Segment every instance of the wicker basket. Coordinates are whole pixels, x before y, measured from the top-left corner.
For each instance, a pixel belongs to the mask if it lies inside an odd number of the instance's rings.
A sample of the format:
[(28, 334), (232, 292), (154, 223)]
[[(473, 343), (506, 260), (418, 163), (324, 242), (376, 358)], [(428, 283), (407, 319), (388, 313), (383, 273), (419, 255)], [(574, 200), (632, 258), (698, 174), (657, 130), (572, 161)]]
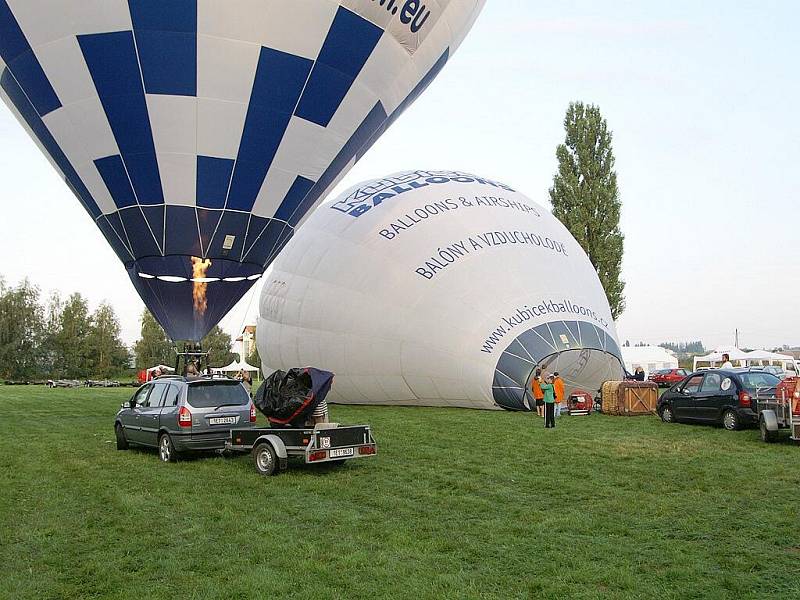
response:
[(625, 381), (607, 381), (602, 388), (602, 413), (621, 416), (634, 416), (654, 414), (658, 403), (658, 386), (654, 383), (649, 383)]

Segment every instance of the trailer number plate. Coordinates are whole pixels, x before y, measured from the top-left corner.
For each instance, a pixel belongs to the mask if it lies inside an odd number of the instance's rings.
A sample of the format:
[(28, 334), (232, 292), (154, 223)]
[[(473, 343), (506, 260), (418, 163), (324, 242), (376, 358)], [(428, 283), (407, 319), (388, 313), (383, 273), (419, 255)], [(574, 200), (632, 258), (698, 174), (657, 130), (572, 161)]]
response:
[(342, 448), (340, 449), (334, 449), (330, 450), (330, 457), (333, 458), (350, 457), (354, 455), (354, 448)]
[(215, 418), (209, 418), (209, 422), (211, 425), (232, 424), (236, 424), (236, 417), (217, 417)]

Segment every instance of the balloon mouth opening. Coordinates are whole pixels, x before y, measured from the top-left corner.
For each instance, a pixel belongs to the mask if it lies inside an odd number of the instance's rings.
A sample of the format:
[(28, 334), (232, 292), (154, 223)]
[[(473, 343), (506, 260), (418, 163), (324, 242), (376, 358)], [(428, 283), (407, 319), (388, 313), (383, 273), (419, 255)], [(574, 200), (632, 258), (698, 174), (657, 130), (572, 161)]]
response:
[(576, 389), (596, 393), (605, 381), (620, 379), (623, 375), (623, 364), (616, 340), (597, 325), (583, 320), (548, 321), (520, 333), (506, 348), (497, 361), (492, 387), (494, 401), (498, 406), (511, 410), (531, 410), (532, 381), (537, 368), (548, 375), (558, 372), (564, 383), (566, 394)]
[(197, 277), (189, 278), (180, 276), (158, 275), (158, 276), (143, 272), (138, 272), (137, 276), (143, 279), (150, 280), (155, 279), (169, 283), (182, 283), (186, 282), (201, 283), (215, 283), (219, 282), (232, 283), (240, 283), (246, 281), (255, 281), (261, 278), (263, 274), (256, 274), (246, 277), (242, 276), (232, 277)]

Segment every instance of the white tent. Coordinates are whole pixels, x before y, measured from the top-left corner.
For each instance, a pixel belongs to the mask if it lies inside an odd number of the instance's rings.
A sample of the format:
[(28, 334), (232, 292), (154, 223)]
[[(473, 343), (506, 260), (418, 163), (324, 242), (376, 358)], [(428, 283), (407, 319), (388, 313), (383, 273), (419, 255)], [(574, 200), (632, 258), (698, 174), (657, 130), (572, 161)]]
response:
[(800, 369), (797, 362), (793, 356), (764, 350), (756, 350), (748, 353), (748, 366), (756, 364), (760, 366), (767, 365), (776, 365), (781, 367), (789, 375), (796, 375)]
[(748, 354), (748, 361), (759, 361), (768, 363), (775, 362), (779, 362), (794, 361), (793, 356), (762, 350), (757, 350), (746, 353)]
[(626, 369), (633, 374), (638, 367), (644, 369), (646, 377), (656, 370), (665, 369), (674, 369), (679, 367), (678, 361), (675, 355), (667, 349), (656, 346), (641, 346), (637, 347), (622, 347), (621, 349)]
[(731, 362), (736, 366), (741, 367), (756, 365), (773, 364), (777, 363), (785, 370), (796, 370), (796, 362), (792, 356), (763, 350), (756, 350), (748, 352), (743, 351), (734, 347), (722, 347), (705, 356), (699, 357), (695, 357), (694, 362), (695, 371), (700, 363), (707, 363), (707, 367), (714, 368), (720, 366), (723, 362), (722, 354), (728, 354)]
[[(732, 346), (728, 347), (726, 346), (717, 349), (707, 355), (694, 358), (694, 371), (701, 367), (710, 368), (715, 368), (721, 366), (724, 361), (723, 355), (727, 354), (731, 362), (734, 366), (743, 367), (747, 365), (749, 353), (741, 350)], [(702, 365), (699, 363), (708, 363)]]

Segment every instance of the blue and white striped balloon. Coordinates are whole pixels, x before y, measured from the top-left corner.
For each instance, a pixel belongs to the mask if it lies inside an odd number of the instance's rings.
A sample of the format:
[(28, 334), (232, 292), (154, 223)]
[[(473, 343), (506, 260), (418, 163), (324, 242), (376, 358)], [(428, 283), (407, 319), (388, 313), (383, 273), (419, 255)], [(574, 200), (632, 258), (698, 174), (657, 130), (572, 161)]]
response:
[[(123, 262), (142, 299), (174, 340), (200, 340), (253, 284), (311, 210), (436, 76), (473, 24), (485, 0), (0, 0), (0, 95), (60, 173)], [(198, 307), (192, 293), (197, 283), (206, 284), (206, 305)], [(193, 270), (192, 257), (211, 260), (204, 273)]]

